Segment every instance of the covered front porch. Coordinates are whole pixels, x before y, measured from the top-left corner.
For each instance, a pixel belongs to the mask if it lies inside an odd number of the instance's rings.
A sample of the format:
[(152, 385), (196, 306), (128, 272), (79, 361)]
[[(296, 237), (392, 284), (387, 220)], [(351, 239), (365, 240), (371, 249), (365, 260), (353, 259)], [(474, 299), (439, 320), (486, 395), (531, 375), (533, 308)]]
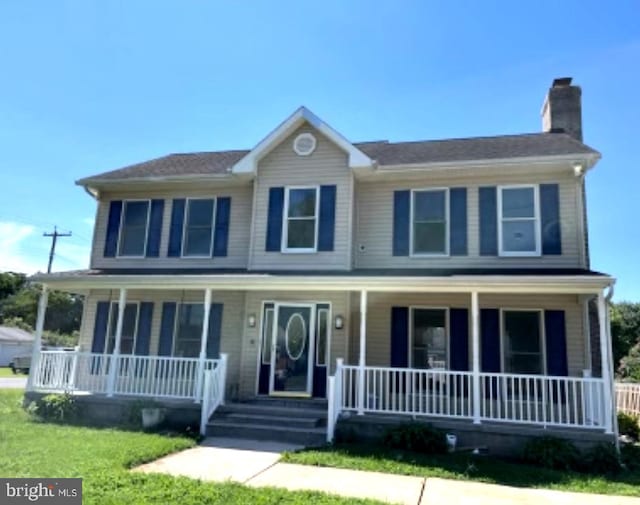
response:
[[(42, 278), (48, 288), (90, 293), (91, 303), (86, 307), (80, 348), (74, 352), (36, 351), (28, 387), (33, 391), (166, 399), (202, 404), (203, 430), (215, 409), (225, 401), (243, 401), (261, 396), (327, 397), (327, 439), (331, 440), (340, 415), (385, 415), (458, 420), (472, 424), (492, 423), (588, 429), (610, 434), (614, 430), (606, 290), (612, 279), (597, 275), (467, 275), (431, 276), (369, 275), (355, 274), (306, 276), (266, 274), (208, 275), (94, 275)], [(189, 338), (181, 334), (181, 306), (199, 306), (198, 324), (184, 330)], [(46, 287), (40, 302), (37, 338), (41, 338), (47, 299)], [(588, 306), (595, 305), (600, 322), (592, 336)], [(127, 321), (127, 306), (137, 304), (136, 325)], [(100, 316), (98, 306), (108, 304), (111, 315)], [(97, 329), (101, 317), (106, 319), (102, 336)], [(135, 336), (128, 335), (127, 326), (135, 327)]]

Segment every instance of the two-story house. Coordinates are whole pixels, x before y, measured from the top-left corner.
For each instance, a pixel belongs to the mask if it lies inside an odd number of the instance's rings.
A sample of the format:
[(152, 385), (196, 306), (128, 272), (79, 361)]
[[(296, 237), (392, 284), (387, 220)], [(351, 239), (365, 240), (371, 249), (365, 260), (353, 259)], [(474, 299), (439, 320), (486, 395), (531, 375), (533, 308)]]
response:
[[(374, 423), (382, 416), (411, 416), (489, 430), (576, 429), (575, 433), (610, 436), (614, 431), (610, 342), (606, 302), (614, 279), (589, 269), (584, 177), (601, 156), (582, 142), (581, 90), (568, 79), (555, 79), (544, 103), (542, 133), (430, 141), (353, 143), (302, 106), (250, 150), (173, 154), (77, 181), (98, 203), (90, 269), (36, 276), (45, 287), (38, 320), (38, 336), (42, 331), (48, 288), (86, 294), (78, 353), (38, 352), (28, 386), (33, 392), (70, 390), (113, 405), (135, 396), (173, 401), (174, 417), (202, 416), (203, 432), (236, 433), (240, 421), (251, 436), (277, 436), (281, 429), (332, 437), (336, 422)], [(311, 405), (327, 425), (295, 423), (305, 405)], [(287, 419), (287, 423), (264, 423), (269, 415)], [(280, 401), (255, 401), (272, 396)]]

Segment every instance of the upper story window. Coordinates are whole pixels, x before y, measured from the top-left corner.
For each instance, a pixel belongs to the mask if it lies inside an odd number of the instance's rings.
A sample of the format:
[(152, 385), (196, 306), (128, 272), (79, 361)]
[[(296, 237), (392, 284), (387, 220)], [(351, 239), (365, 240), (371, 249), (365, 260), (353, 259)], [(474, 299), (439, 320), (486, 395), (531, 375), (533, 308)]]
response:
[[(132, 354), (135, 347), (135, 337), (137, 333), (137, 329), (139, 313), (139, 303), (127, 303), (125, 306), (121, 336), (120, 349), (120, 354)], [(112, 354), (115, 346), (115, 335), (116, 335), (119, 306), (118, 302), (111, 302), (110, 309), (107, 346), (105, 350), (106, 354)]]
[(448, 361), (447, 356), (447, 309), (441, 308), (412, 308), (411, 313), (411, 327), (410, 366), (415, 368), (446, 369)]
[(543, 347), (541, 325), (542, 312), (538, 310), (504, 310), (503, 315), (503, 327), (504, 369), (507, 373), (530, 374), (544, 374)]
[(499, 253), (503, 256), (531, 256), (540, 255), (541, 248), (540, 231), (540, 218), (538, 186), (504, 186), (498, 188)]
[(411, 255), (448, 255), (449, 233), (449, 193), (448, 189), (430, 189), (426, 190), (412, 190), (411, 211)]
[(184, 357), (195, 357), (199, 356), (201, 346), (202, 330), (204, 318), (204, 305), (201, 303), (181, 303), (178, 309), (178, 316), (176, 319), (176, 325), (174, 343), (173, 356)]
[(182, 253), (182, 257), (211, 257), (213, 245), (214, 227), (215, 199), (188, 199), (186, 203), (186, 209), (183, 230), (184, 235), (182, 243), (183, 244)]
[(319, 187), (313, 186), (311, 187), (286, 187), (285, 197), (282, 251), (287, 252), (317, 252)]
[(140, 257), (145, 256), (146, 250), (148, 226), (149, 226), (149, 218), (150, 200), (129, 200), (123, 202), (123, 207), (119, 239), (118, 256)]

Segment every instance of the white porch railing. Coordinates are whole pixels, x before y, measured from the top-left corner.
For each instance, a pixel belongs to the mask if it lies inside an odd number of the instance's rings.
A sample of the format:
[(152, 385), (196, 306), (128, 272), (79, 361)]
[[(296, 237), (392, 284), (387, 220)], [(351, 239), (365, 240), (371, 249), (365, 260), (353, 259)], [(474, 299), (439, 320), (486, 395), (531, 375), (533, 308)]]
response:
[[(82, 392), (145, 397), (200, 400), (197, 394), (198, 371), (199, 359), (157, 356), (111, 355), (88, 353), (57, 351), (41, 351), (38, 357), (33, 371), (32, 388), (36, 390), (58, 392)], [(215, 369), (221, 360), (207, 359), (204, 363), (204, 371)]]
[(481, 418), (487, 421), (534, 424), (548, 426), (594, 427), (603, 428), (605, 419), (604, 386), (602, 379), (593, 378), (481, 373)]
[(640, 383), (629, 383), (615, 382), (616, 403), (617, 411), (633, 415), (640, 415)]
[(336, 423), (342, 410), (343, 398), (343, 359), (338, 358), (334, 376), (330, 376), (328, 379), (328, 385), (327, 398), (328, 402), (327, 423), (327, 442), (332, 442), (334, 437)]
[(599, 378), (564, 377), (529, 375), (480, 373), (479, 409), (474, 408), (473, 373), (447, 370), (364, 367), (364, 394), (361, 398), (358, 394), (360, 367), (349, 365), (337, 366), (335, 376), (329, 379), (329, 420), (328, 440), (332, 439), (336, 421), (342, 411), (465, 419), (480, 422), (504, 422), (551, 426), (606, 429), (606, 418), (607, 414), (604, 381)]
[(206, 426), (210, 417), (220, 405), (224, 404), (226, 384), (227, 358), (227, 354), (221, 354), (219, 361), (215, 367), (204, 371), (203, 386), (203, 396), (201, 412), (200, 432), (203, 437), (206, 433)]

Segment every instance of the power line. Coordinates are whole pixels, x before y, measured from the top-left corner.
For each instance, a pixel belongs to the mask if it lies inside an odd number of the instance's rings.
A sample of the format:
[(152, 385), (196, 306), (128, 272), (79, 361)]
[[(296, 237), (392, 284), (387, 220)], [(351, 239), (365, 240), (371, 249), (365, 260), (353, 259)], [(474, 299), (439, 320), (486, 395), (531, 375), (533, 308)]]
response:
[(54, 226), (54, 232), (50, 233), (43, 233), (43, 237), (52, 237), (52, 242), (50, 251), (48, 264), (47, 273), (51, 273), (52, 264), (55, 252), (56, 245), (58, 237), (71, 237), (72, 235), (71, 231), (64, 233), (59, 233), (57, 230), (57, 226)]

